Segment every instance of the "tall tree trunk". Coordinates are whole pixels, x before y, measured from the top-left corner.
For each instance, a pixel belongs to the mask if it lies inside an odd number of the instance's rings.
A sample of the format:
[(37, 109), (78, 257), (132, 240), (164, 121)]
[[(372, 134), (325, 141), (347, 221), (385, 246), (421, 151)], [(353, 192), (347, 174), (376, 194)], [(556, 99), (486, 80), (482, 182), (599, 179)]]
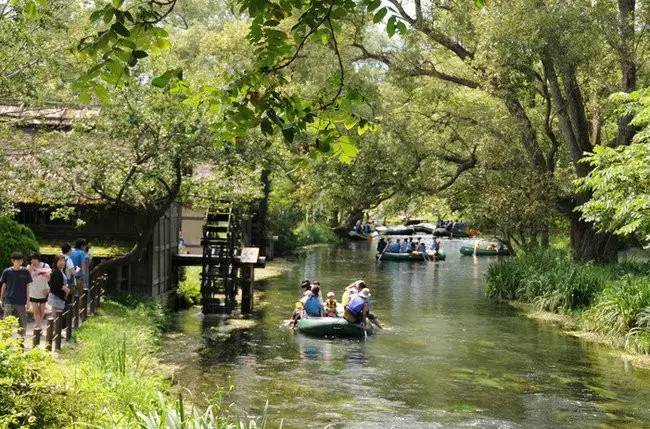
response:
[(262, 256), (266, 256), (266, 250), (268, 238), (268, 215), (269, 197), (271, 189), (270, 172), (269, 168), (264, 168), (261, 173), (260, 178), (262, 188), (263, 196), (259, 204), (257, 216), (257, 236), (255, 239), (254, 243), (260, 247), (260, 253)]
[[(579, 177), (584, 177), (589, 173), (590, 167), (580, 161), (586, 152), (591, 150), (591, 143), (589, 139), (589, 127), (585, 111), (584, 101), (575, 74), (575, 69), (571, 67), (562, 67), (562, 74), (563, 87), (561, 86), (552, 60), (547, 52), (542, 60), (546, 76), (549, 80), (549, 88), (557, 110), (562, 136), (570, 151), (576, 172)], [(561, 210), (569, 217), (571, 228), (571, 246), (575, 260), (587, 261), (610, 262), (616, 260), (619, 242), (613, 234), (596, 232), (593, 224), (582, 221), (578, 213), (574, 210), (576, 206), (587, 201), (590, 196), (586, 194), (576, 195), (576, 201)]]
[(580, 261), (613, 262), (617, 260), (617, 254), (620, 244), (618, 239), (614, 235), (607, 233), (600, 233), (595, 230), (593, 224), (582, 221), (579, 214), (574, 212), (570, 215), (571, 232), (570, 230), (571, 245), (575, 259)]
[[(618, 48), (619, 60), (622, 74), (621, 87), (622, 91), (629, 93), (636, 89), (637, 77), (637, 65), (634, 57), (635, 27), (635, 12), (636, 0), (618, 0), (619, 16), (619, 31), (620, 39)], [(634, 115), (625, 115), (618, 119), (618, 132), (616, 142), (617, 145), (626, 145), (630, 143), (634, 135), (634, 129), (629, 125)]]

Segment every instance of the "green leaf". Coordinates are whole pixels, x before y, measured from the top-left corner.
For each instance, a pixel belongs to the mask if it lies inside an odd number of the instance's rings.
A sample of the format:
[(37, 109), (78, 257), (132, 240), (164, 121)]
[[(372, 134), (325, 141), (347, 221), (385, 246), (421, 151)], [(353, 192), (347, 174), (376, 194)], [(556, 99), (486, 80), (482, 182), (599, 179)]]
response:
[(122, 23), (118, 22), (115, 22), (110, 28), (118, 34), (124, 37), (128, 37), (130, 36), (130, 32)]
[(273, 134), (273, 125), (270, 120), (269, 120), (265, 118), (261, 121), (260, 126), (261, 132), (265, 135), (269, 135)]
[(399, 32), (401, 35), (405, 35), (407, 32), (407, 28), (404, 22), (402, 21), (400, 21), (396, 23), (396, 27)]
[(112, 0), (112, 3), (115, 8), (120, 8), (122, 6), (123, 2), (123, 0)]
[(293, 142), (294, 137), (295, 135), (295, 131), (293, 127), (288, 127), (290, 128), (284, 128), (282, 129), (282, 133), (284, 137), (285, 141), (289, 142), (289, 143)]
[(156, 87), (160, 88), (164, 88), (168, 85), (170, 80), (171, 80), (171, 76), (166, 72), (156, 77), (151, 80), (151, 84)]
[(391, 37), (395, 34), (397, 18), (395, 16), (391, 16), (388, 21), (387, 24), (386, 28), (387, 34)]
[(94, 23), (97, 23), (104, 15), (104, 9), (98, 9), (100, 10), (96, 10), (90, 14), (90, 21)]
[(110, 101), (110, 97), (108, 92), (106, 88), (102, 85), (96, 84), (93, 89), (94, 93), (100, 101), (104, 103), (108, 103)]
[(354, 141), (350, 136), (345, 135), (338, 138), (334, 144), (332, 145), (332, 149), (335, 155), (337, 155), (340, 161), (344, 163), (350, 163), (357, 155), (359, 151)]
[(481, 9), (485, 7), (485, 0), (474, 0), (474, 4), (476, 8)]
[(381, 6), (381, 0), (373, 0), (369, 2), (367, 6), (367, 11), (370, 12), (374, 11), (376, 9), (380, 6)]
[(25, 5), (25, 14), (26, 14), (28, 18), (32, 19), (36, 18), (37, 14), (37, 10), (35, 2), (32, 0), (28, 0), (26, 4)]
[(381, 22), (386, 15), (387, 13), (387, 8), (385, 7), (383, 7), (380, 9), (374, 14), (373, 19), (373, 23), (377, 23)]
[(148, 56), (147, 52), (146, 52), (142, 50), (133, 50), (132, 53), (133, 57), (134, 57), (138, 59), (146, 58)]
[(89, 93), (85, 88), (84, 90), (82, 90), (79, 96), (79, 100), (80, 104), (87, 104), (91, 99), (91, 97)]

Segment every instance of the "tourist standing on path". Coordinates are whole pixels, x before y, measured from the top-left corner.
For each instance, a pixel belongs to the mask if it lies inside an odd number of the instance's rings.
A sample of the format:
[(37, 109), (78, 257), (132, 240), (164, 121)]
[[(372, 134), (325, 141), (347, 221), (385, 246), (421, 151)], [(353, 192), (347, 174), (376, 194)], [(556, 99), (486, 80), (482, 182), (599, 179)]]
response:
[(90, 271), (90, 267), (92, 263), (92, 255), (90, 252), (90, 245), (86, 243), (85, 252), (85, 256), (84, 261), (82, 265), (82, 271), (84, 278), (85, 289), (87, 290), (90, 289), (91, 281)]
[(27, 323), (27, 316), (26, 311), (28, 304), (29, 289), (32, 279), (29, 271), (22, 266), (23, 262), (23, 255), (19, 252), (14, 252), (11, 256), (12, 266), (4, 270), (0, 276), (0, 300), (3, 305), (4, 313), (4, 317), (12, 315), (18, 317), (21, 328), (20, 334), (24, 336)]
[(68, 280), (65, 274), (65, 257), (62, 255), (58, 255), (54, 257), (53, 265), (55, 268), (51, 275), (49, 284), (50, 290), (48, 298), (48, 303), (53, 310), (61, 312), (65, 310), (66, 302), (66, 297), (70, 290), (68, 287)]
[(43, 262), (39, 254), (33, 254), (30, 258), (30, 263), (27, 268), (32, 279), (32, 283), (29, 289), (29, 296), (30, 306), (34, 316), (35, 324), (34, 328), (42, 329), (42, 322), (44, 318), (46, 305), (49, 292), (49, 281), (52, 270), (49, 265)]
[(85, 249), (87, 245), (86, 239), (80, 239), (76, 241), (75, 246), (70, 255), (71, 260), (74, 265), (75, 273), (75, 280), (79, 294), (80, 296), (84, 289), (87, 289), (88, 285), (85, 284), (84, 267), (87, 262), (87, 257)]
[(72, 247), (69, 243), (64, 243), (61, 247), (61, 252), (65, 259), (65, 273), (68, 280), (68, 286), (71, 291), (73, 291), (73, 295), (76, 297), (80, 296), (79, 291), (76, 287), (75, 274), (75, 266), (71, 258)]

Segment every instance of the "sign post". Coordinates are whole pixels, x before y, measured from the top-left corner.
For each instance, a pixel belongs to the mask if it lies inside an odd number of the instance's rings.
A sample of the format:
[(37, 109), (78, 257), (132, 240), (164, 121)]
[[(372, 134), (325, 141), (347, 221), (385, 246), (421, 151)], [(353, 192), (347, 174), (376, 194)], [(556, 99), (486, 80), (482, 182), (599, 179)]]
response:
[(251, 314), (253, 307), (253, 298), (254, 276), (254, 267), (258, 262), (259, 252), (259, 248), (251, 247), (246, 247), (242, 249), (240, 257), (241, 269), (241, 279), (242, 283), (241, 285), (242, 293), (241, 310), (243, 314)]

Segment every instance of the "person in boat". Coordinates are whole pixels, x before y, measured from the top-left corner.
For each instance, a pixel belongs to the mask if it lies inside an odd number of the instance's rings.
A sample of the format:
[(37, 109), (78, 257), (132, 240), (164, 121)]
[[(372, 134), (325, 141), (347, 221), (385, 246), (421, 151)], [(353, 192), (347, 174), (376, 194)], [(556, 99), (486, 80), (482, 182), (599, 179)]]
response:
[(499, 240), (497, 244), (497, 251), (500, 253), (504, 253), (506, 250), (507, 249), (505, 244), (503, 241)]
[(303, 300), (299, 300), (295, 302), (294, 307), (294, 311), (293, 311), (291, 319), (288, 326), (293, 329), (304, 314), (304, 305), (302, 301)]
[(367, 235), (371, 234), (371, 226), (367, 221), (363, 226), (363, 233)]
[(320, 296), (320, 286), (313, 286), (311, 290), (311, 296), (305, 301), (304, 306), (304, 311), (308, 317), (323, 317), (323, 302)]
[(411, 249), (411, 245), (408, 240), (409, 239), (404, 239), (404, 240), (400, 246), (400, 250), (399, 253), (410, 253)]
[(368, 288), (363, 288), (360, 292), (356, 294), (344, 308), (344, 319), (352, 323), (358, 323), (356, 324), (364, 323), (367, 318), (369, 311), (369, 304), (370, 292)]
[(328, 317), (338, 317), (337, 308), (338, 304), (336, 300), (335, 293), (331, 291), (327, 293), (327, 299), (325, 302), (325, 316)]
[(417, 248), (417, 252), (422, 258), (426, 258), (427, 254), (426, 250), (426, 246), (424, 242), (425, 241), (422, 241), (418, 243)]
[(359, 293), (355, 295), (345, 308), (343, 317), (349, 322), (353, 323), (362, 324), (367, 320), (369, 320), (376, 326), (382, 330), (382, 326), (378, 319), (370, 311), (370, 298), (371, 296), (369, 288), (363, 288)]
[(342, 304), (344, 307), (349, 303), (353, 296), (357, 294), (360, 288), (364, 288), (365, 284), (362, 280), (358, 280), (346, 286), (346, 287), (343, 293), (342, 298)]
[(307, 299), (311, 296), (312, 292), (311, 293), (312, 285), (311, 281), (307, 280), (303, 280), (300, 287), (301, 288), (302, 296), (300, 300), (303, 304), (304, 304)]
[(362, 232), (361, 220), (357, 220), (354, 227), (354, 231), (358, 233), (359, 234), (363, 233)]
[(388, 244), (384, 238), (382, 236), (379, 241), (376, 249), (378, 254), (382, 254), (388, 245)]
[(400, 239), (398, 238), (396, 242), (394, 242), (391, 240), (388, 241), (388, 249), (386, 249), (386, 252), (395, 253), (399, 253), (400, 251)]

